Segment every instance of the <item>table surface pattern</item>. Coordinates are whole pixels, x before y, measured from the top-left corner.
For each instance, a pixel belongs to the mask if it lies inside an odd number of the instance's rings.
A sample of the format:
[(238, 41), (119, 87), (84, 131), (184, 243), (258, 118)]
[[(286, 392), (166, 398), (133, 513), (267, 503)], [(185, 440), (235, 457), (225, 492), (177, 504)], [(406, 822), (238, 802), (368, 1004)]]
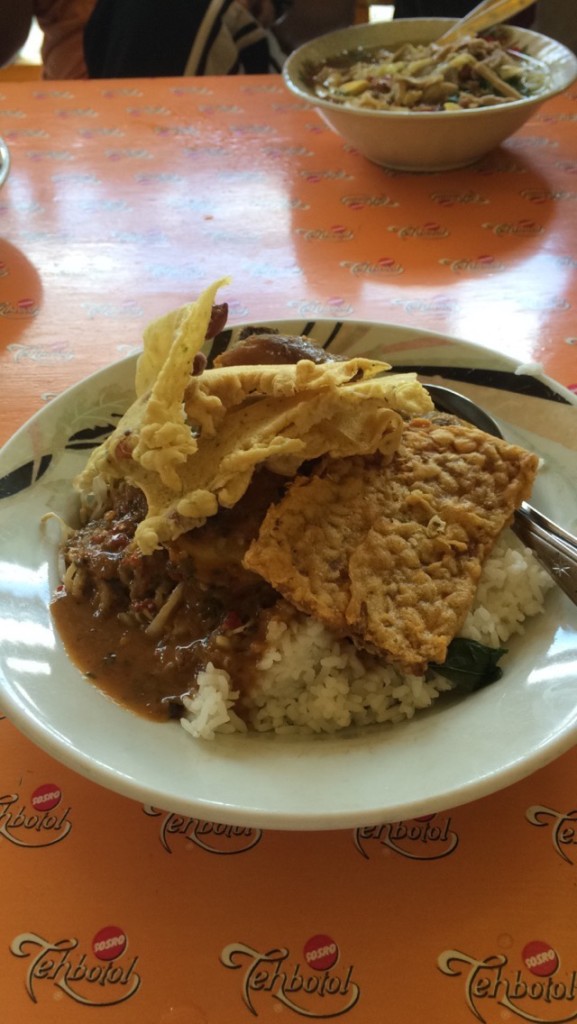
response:
[[(521, 131), (478, 165), (460, 171), (429, 175), (394, 173), (365, 162), (273, 76), (267, 78), (0, 84), (0, 134), (11, 149), (11, 170), (0, 192), (0, 443), (67, 386), (137, 350), (146, 322), (194, 297), (211, 280), (228, 274), (229, 322), (330, 318), (395, 323), (455, 336), (542, 367), (545, 373), (577, 392), (577, 177), (577, 89), (544, 105)], [(342, 1018), (353, 1023), (437, 1024), (555, 1022), (577, 1019), (577, 940), (574, 923), (577, 852), (574, 749), (520, 783), (472, 804), (422, 819), (346, 831), (289, 833), (217, 825), (140, 805), (81, 778), (32, 745), (4, 717), (0, 722), (0, 870), (4, 881), (0, 922), (0, 996), (2, 1020), (65, 1024), (100, 1018), (110, 1024), (220, 1024)]]

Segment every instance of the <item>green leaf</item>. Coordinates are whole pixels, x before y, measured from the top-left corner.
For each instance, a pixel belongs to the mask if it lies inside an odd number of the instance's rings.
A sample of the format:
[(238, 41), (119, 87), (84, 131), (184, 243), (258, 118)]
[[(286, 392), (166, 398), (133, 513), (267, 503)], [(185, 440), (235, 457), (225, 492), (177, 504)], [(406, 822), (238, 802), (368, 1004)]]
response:
[(447, 656), (443, 664), (431, 663), (431, 667), (439, 674), (451, 680), (460, 692), (469, 693), (479, 689), (500, 679), (503, 673), (497, 662), (507, 653), (507, 649), (501, 648), (491, 648), (474, 640), (458, 637), (453, 639), (449, 645)]

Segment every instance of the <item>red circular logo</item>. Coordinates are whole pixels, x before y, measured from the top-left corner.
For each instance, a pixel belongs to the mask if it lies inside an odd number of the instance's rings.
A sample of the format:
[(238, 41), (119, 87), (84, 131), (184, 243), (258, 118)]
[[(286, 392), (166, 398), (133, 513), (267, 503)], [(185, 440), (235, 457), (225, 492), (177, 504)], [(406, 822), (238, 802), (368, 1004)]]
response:
[(47, 783), (38, 787), (31, 795), (31, 803), (35, 810), (42, 811), (47, 811), (56, 807), (60, 802), (62, 795), (60, 788), (55, 784)]
[(559, 965), (559, 959), (555, 951), (551, 945), (540, 940), (535, 940), (526, 944), (522, 951), (522, 958), (525, 965), (534, 975), (546, 977), (552, 975), (557, 969)]
[(323, 971), (328, 970), (334, 966), (338, 959), (339, 953), (338, 947), (332, 938), (325, 934), (317, 934), (310, 938), (304, 945), (304, 957), (308, 966), (316, 970)]
[(110, 961), (115, 959), (122, 955), (126, 948), (127, 944), (127, 938), (123, 930), (117, 926), (109, 925), (99, 930), (94, 937), (92, 943), (93, 952), (96, 957), (101, 960)]

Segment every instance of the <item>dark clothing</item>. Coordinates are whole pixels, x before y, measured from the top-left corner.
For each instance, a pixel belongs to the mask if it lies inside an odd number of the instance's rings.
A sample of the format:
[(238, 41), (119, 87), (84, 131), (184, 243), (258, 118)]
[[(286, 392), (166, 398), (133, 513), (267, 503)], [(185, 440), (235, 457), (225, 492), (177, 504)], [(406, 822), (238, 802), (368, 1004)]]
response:
[[(460, 18), (467, 14), (477, 6), (479, 0), (397, 0), (394, 13), (394, 19), (416, 17), (422, 18), (435, 17)], [(535, 17), (535, 4), (511, 19), (511, 23), (530, 27)]]
[(246, 73), (260, 74), (270, 72), (269, 50), (265, 31), (247, 11), (233, 0), (98, 0), (85, 28), (84, 39), (85, 56), (89, 78), (114, 78)]

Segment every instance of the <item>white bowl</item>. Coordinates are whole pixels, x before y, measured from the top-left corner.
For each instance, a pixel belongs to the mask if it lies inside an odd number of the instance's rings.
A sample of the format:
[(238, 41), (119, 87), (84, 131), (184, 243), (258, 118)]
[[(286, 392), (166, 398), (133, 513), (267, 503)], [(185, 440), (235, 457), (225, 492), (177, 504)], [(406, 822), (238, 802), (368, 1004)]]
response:
[(484, 156), (520, 128), (544, 101), (566, 89), (577, 77), (577, 56), (559, 42), (532, 31), (511, 27), (512, 41), (515, 46), (548, 67), (549, 73), (545, 88), (533, 96), (489, 107), (435, 112), (410, 110), (379, 111), (342, 106), (316, 96), (306, 78), (309, 68), (349, 50), (382, 45), (396, 47), (405, 42), (431, 43), (454, 23), (454, 19), (414, 19), (357, 25), (324, 35), (303, 45), (288, 57), (283, 70), (284, 80), (291, 91), (314, 106), (330, 126), (358, 151), (373, 162), (393, 169), (409, 171), (441, 171), (466, 166)]

